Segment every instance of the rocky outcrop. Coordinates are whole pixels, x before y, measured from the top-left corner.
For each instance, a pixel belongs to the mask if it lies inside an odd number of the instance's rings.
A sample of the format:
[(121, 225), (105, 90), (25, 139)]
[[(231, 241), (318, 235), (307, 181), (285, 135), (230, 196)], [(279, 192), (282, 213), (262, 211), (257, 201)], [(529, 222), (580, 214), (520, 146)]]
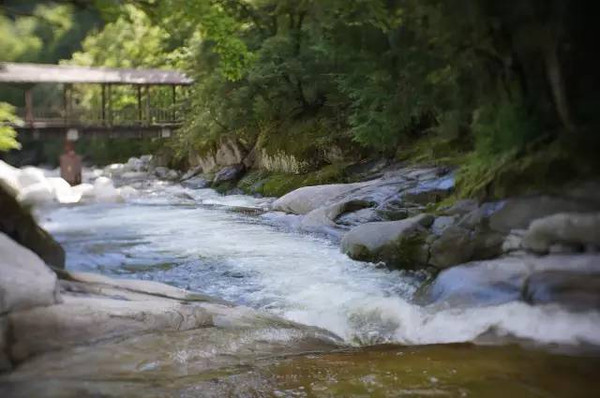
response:
[(550, 216), (541, 218), (533, 221), (529, 226), (525, 234), (522, 242), (522, 246), (527, 249), (540, 253), (547, 253), (554, 244), (573, 245), (581, 247), (587, 247), (600, 248), (600, 213), (560, 213)]
[(341, 250), (353, 259), (365, 261), (383, 261), (391, 265), (404, 268), (411, 268), (421, 265), (426, 265), (428, 261), (428, 254), (424, 236), (428, 227), (432, 224), (434, 217), (426, 213), (406, 220), (385, 222), (369, 223), (354, 228), (343, 237), (341, 243)]
[[(195, 375), (205, 370), (243, 364), (264, 356), (297, 353), (307, 350), (327, 350), (337, 347), (340, 341), (336, 336), (317, 328), (302, 326), (265, 313), (234, 305), (156, 282), (136, 280), (117, 280), (95, 274), (60, 272), (59, 293), (56, 275), (34, 254), (3, 235), (0, 239), (1, 260), (0, 265), (0, 288), (2, 308), (0, 319), (0, 371), (19, 365), (14, 372), (0, 376), (0, 394), (13, 393), (34, 381), (64, 379), (86, 382), (92, 377), (99, 378), (142, 376), (150, 379), (158, 377), (176, 378)], [(33, 395), (46, 394), (43, 389)]]
[[(192, 167), (200, 167), (203, 173), (209, 173), (214, 172), (224, 167), (244, 163), (251, 153), (241, 142), (233, 140), (225, 139), (212, 151), (209, 151), (201, 155), (191, 151), (189, 158), (189, 162)], [(251, 163), (245, 166), (250, 167)]]
[(20, 205), (12, 194), (7, 191), (0, 184), (0, 232), (34, 252), (45, 262), (50, 265), (59, 268), (64, 268), (65, 260), (65, 253), (61, 246), (43, 229), (39, 227), (30, 212), (25, 209)]

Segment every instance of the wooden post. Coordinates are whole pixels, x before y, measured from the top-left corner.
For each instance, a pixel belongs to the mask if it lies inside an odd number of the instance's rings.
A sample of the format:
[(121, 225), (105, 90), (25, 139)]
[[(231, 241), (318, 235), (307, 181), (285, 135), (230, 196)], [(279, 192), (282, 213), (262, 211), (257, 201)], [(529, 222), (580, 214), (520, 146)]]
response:
[(142, 124), (143, 120), (142, 111), (142, 101), (141, 86), (139, 85), (137, 85), (137, 101), (138, 115), (138, 119), (137, 124)]
[(173, 106), (172, 113), (172, 122), (175, 122), (176, 120), (176, 85), (173, 85), (172, 88), (172, 108)]
[(64, 83), (66, 84), (63, 84), (63, 115), (65, 124), (67, 124), (69, 120), (68, 99), (68, 84)]
[(145, 97), (145, 108), (146, 116), (145, 114), (146, 124), (150, 126), (151, 121), (150, 104), (150, 87), (149, 85), (145, 85), (145, 92), (146, 90)]
[(27, 124), (32, 125), (33, 125), (34, 121), (33, 100), (33, 92), (32, 94), (33, 87), (31, 86), (26, 89), (25, 94), (25, 119)]
[(113, 120), (113, 108), (112, 89), (112, 84), (108, 84), (108, 124), (112, 126)]
[(101, 86), (101, 123), (103, 127), (106, 123), (106, 84), (102, 83)]

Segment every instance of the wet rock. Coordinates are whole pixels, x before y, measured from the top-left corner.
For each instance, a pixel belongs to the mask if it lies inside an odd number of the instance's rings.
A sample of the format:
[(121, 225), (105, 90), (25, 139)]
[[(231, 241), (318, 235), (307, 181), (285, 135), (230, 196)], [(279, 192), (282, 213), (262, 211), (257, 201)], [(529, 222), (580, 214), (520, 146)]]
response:
[(83, 344), (90, 344), (106, 339), (129, 335), (161, 331), (180, 331), (213, 325), (212, 318), (205, 309), (199, 306), (185, 305), (173, 300), (162, 299), (131, 301), (99, 297), (80, 297), (65, 295), (63, 304), (12, 313), (8, 316), (12, 327), (11, 357), (17, 363), (37, 354)]
[(182, 186), (192, 189), (200, 189), (205, 188), (209, 186), (209, 181), (202, 177), (193, 177), (186, 180), (182, 181)]
[(537, 196), (535, 197), (526, 197), (509, 199), (498, 203), (498, 208), (490, 215), (489, 222), (491, 228), (499, 232), (507, 233), (513, 229), (527, 229), (532, 221), (544, 217), (558, 213), (584, 213), (600, 211), (600, 203), (573, 199), (549, 196)]
[(245, 168), (243, 164), (237, 164), (229, 166), (223, 168), (216, 173), (213, 180), (213, 184), (217, 184), (225, 182), (234, 181), (238, 180), (244, 174)]
[(44, 263), (38, 256), (28, 249), (18, 244), (3, 233), (0, 233), (0, 314), (5, 314), (12, 311), (29, 309), (38, 306), (45, 306), (56, 304), (59, 300), (59, 290), (56, 276)]
[(509, 253), (521, 250), (523, 249), (522, 243), (523, 237), (526, 231), (524, 230), (512, 230), (505, 238), (502, 244), (502, 249), (503, 253)]
[(431, 227), (432, 232), (436, 235), (439, 236), (449, 227), (454, 225), (456, 223), (457, 217), (453, 216), (439, 216), (441, 217), (437, 217)]
[(354, 227), (364, 223), (373, 222), (384, 221), (378, 213), (376, 209), (370, 208), (365, 208), (352, 212), (348, 212), (341, 215), (337, 217), (335, 221), (337, 225), (346, 226), (350, 226)]
[(65, 260), (65, 253), (61, 246), (46, 231), (39, 227), (29, 211), (23, 209), (16, 199), (0, 185), (0, 232), (4, 233), (16, 242), (34, 252), (47, 264), (59, 268), (64, 268)]
[(530, 303), (535, 305), (553, 303), (558, 303), (573, 309), (587, 310), (600, 308), (600, 273), (577, 273), (566, 271), (545, 271), (533, 274), (528, 277), (525, 284), (523, 295), (525, 300)]
[(418, 216), (404, 220), (398, 221), (367, 223), (354, 228), (344, 235), (341, 242), (341, 250), (354, 259), (365, 261), (384, 261), (389, 265), (410, 268), (427, 264), (428, 254), (424, 239), (426, 229), (434, 220), (434, 216), (423, 214)]
[[(551, 271), (567, 272), (571, 275), (600, 275), (600, 255), (555, 255), (539, 257), (530, 255), (501, 257), (496, 259), (481, 261), (476, 261), (446, 269), (439, 273), (434, 282), (428, 286), (424, 295), (424, 302), (467, 307), (475, 306), (494, 305), (517, 300), (522, 300), (528, 278), (534, 275)], [(528, 300), (533, 300), (534, 293), (527, 293)], [(556, 302), (561, 303), (557, 296)]]
[(318, 230), (325, 227), (336, 227), (336, 218), (345, 213), (352, 212), (369, 207), (373, 204), (369, 202), (358, 200), (350, 200), (348, 201), (343, 201), (327, 206), (318, 208), (308, 213), (302, 220), (301, 227), (306, 230)]
[(195, 177), (203, 171), (201, 166), (196, 166), (187, 171), (181, 178), (181, 180), (182, 182), (186, 180), (190, 179), (193, 177)]
[(600, 213), (559, 213), (533, 221), (529, 227), (523, 239), (523, 246), (530, 250), (541, 253), (545, 253), (549, 251), (552, 246), (557, 244), (566, 245), (577, 245), (581, 246), (590, 245), (600, 245)]
[(429, 264), (433, 265), (439, 268), (445, 268), (470, 261), (473, 257), (475, 249), (475, 241), (471, 236), (470, 230), (452, 225), (445, 228), (440, 237), (431, 244)]
[(426, 205), (430, 203), (436, 203), (449, 196), (454, 190), (454, 178), (451, 174), (443, 177), (421, 182), (415, 187), (408, 190), (403, 193), (403, 196), (406, 201), (422, 205)]
[(296, 214), (306, 214), (320, 207), (336, 201), (335, 199), (351, 192), (364, 185), (362, 184), (330, 184), (326, 185), (307, 186), (297, 189), (276, 200), (273, 204), (273, 210)]
[(451, 206), (445, 209), (442, 209), (442, 211), (445, 215), (452, 216), (462, 216), (466, 214), (476, 210), (479, 206), (477, 200), (468, 199), (464, 199), (456, 202)]

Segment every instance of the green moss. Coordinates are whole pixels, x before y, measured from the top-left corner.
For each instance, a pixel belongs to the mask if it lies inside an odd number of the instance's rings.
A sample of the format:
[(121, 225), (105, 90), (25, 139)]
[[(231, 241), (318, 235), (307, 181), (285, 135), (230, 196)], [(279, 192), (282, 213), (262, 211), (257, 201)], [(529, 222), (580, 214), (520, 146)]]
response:
[(407, 144), (400, 146), (395, 158), (398, 161), (403, 161), (415, 165), (450, 166), (456, 166), (462, 164), (470, 149), (470, 143), (460, 139), (454, 138), (450, 139), (438, 136), (432, 136), (428, 135), (420, 139)]
[(298, 174), (276, 173), (265, 171), (251, 171), (238, 183), (238, 187), (248, 194), (258, 193), (264, 196), (278, 197), (304, 186), (317, 185), (339, 182), (345, 182), (345, 170), (350, 163), (346, 162), (328, 165), (318, 170), (303, 174)]
[(584, 158), (567, 146), (557, 140), (549, 144), (533, 145), (522, 151), (515, 150), (495, 157), (481, 158), (475, 154), (471, 155), (466, 163), (459, 170), (457, 174), (457, 198), (476, 198), (484, 200), (504, 198), (510, 196), (550, 191), (567, 183), (575, 180), (593, 176), (592, 167), (589, 166), (591, 161)]
[(257, 190), (257, 192), (264, 196), (268, 196), (277, 197), (285, 195), (285, 194), (306, 185), (304, 184), (305, 176), (303, 175), (298, 175), (278, 173), (275, 173), (268, 176)]

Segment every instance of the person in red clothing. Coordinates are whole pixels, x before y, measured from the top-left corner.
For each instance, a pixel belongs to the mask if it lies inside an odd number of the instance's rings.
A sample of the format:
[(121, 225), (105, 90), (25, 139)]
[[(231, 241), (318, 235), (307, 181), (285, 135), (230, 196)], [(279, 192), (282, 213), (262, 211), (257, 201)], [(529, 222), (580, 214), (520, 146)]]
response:
[(72, 186), (76, 185), (81, 184), (82, 172), (81, 157), (75, 153), (74, 142), (66, 139), (64, 153), (60, 157), (60, 165), (61, 177), (67, 181)]

